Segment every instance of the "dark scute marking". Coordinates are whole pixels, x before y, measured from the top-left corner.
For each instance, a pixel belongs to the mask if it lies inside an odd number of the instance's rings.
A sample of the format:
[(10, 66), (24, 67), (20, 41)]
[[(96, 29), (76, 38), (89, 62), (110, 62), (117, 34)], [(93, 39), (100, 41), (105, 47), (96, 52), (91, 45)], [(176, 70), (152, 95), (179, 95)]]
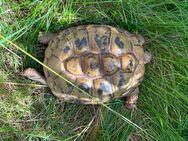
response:
[(79, 85), (79, 88), (88, 93), (89, 93), (91, 88), (86, 84), (82, 83)]
[(130, 60), (130, 65), (129, 70), (132, 71), (133, 65), (133, 60)]
[(67, 52), (71, 49), (70, 48), (69, 46), (64, 46), (66, 47), (60, 50), (64, 52), (65, 53), (69, 53)]
[(102, 96), (103, 90), (99, 88), (97, 91), (98, 95), (101, 96)]
[(82, 37), (84, 38), (80, 40), (78, 37), (75, 42), (76, 46), (79, 50), (86, 46), (87, 46), (87, 42), (86, 37)]
[(127, 70), (128, 72), (132, 72), (133, 64), (133, 60), (129, 60), (129, 65), (127, 66)]
[(114, 62), (110, 62), (109, 65), (110, 70), (113, 71), (115, 70), (115, 66)]
[(90, 68), (94, 70), (98, 68), (98, 67), (97, 63), (93, 62), (90, 64)]
[(120, 78), (118, 83), (118, 87), (120, 88), (126, 83), (126, 79), (125, 81), (123, 74), (120, 74)]
[(130, 65), (132, 68), (133, 64), (133, 60), (130, 60)]
[(110, 89), (111, 89), (109, 85), (105, 85), (104, 83), (100, 83), (100, 87), (97, 92), (98, 92), (98, 95), (101, 96), (103, 92), (108, 93), (110, 93)]
[(118, 36), (115, 38), (115, 42), (121, 50), (122, 49), (124, 48), (124, 44), (121, 40), (120, 42), (120, 38)]
[(98, 34), (96, 34), (95, 39), (96, 42), (100, 49), (103, 51), (105, 50), (105, 46), (107, 46), (109, 41), (108, 38), (108, 36), (104, 35), (101, 37), (100, 38)]

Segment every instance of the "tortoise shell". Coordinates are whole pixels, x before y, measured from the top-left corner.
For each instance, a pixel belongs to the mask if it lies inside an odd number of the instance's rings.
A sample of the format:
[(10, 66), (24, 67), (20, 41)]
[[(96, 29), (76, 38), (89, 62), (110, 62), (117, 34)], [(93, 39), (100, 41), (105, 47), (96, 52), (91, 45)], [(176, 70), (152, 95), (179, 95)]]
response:
[(139, 35), (134, 35), (125, 30), (105, 25), (84, 25), (82, 26), (72, 27), (62, 31), (57, 34), (49, 43), (47, 48), (45, 52), (45, 56), (44, 63), (52, 69), (61, 75), (69, 80), (76, 85), (81, 89), (88, 93), (89, 95), (82, 92), (77, 88), (73, 86), (67, 82), (63, 80), (51, 72), (44, 68), (44, 71), (47, 81), (49, 87), (56, 96), (70, 102), (77, 102), (87, 104), (95, 104), (99, 102), (105, 102), (110, 100), (114, 98), (126, 96), (138, 86), (142, 80), (144, 73), (144, 51), (142, 46), (144, 42), (143, 38)]

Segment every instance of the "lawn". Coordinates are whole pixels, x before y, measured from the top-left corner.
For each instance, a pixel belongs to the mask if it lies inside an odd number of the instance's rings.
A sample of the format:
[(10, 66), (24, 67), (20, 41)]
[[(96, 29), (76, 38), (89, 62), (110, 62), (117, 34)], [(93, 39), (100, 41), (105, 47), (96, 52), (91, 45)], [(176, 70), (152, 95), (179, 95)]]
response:
[[(140, 1), (136, 0), (38, 0), (0, 0), (0, 32), (7, 40), (0, 39), (0, 140), (5, 141), (15, 140), (36, 141), (56, 141), (63, 140), (70, 141), (74, 140), (115, 141), (124, 141), (128, 140), (137, 141), (152, 141), (156, 140), (161, 141), (188, 141), (188, 15), (188, 0), (144, 0)], [(113, 26), (122, 28), (134, 33), (139, 33), (145, 38), (146, 42), (144, 46), (153, 56), (152, 62), (146, 65), (145, 79), (140, 86), (139, 98), (137, 111), (132, 112), (124, 108), (124, 101), (121, 99), (114, 100), (109, 103), (100, 105), (97, 107), (67, 103), (59, 100), (51, 94), (49, 90), (42, 85), (22, 77), (19, 72), (28, 67), (34, 67), (42, 73), (42, 66), (19, 49), (19, 47), (42, 62), (44, 56), (40, 53), (44, 51), (40, 48), (37, 39), (39, 31), (58, 31), (73, 26), (92, 23), (93, 24), (107, 24)]]

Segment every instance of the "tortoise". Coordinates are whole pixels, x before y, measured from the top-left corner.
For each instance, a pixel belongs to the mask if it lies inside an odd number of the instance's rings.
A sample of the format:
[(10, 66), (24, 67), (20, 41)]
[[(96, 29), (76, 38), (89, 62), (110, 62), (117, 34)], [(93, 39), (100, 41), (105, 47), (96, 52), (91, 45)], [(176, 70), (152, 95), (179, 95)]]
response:
[(38, 39), (39, 43), (48, 46), (45, 51), (44, 63), (60, 75), (69, 80), (78, 87), (73, 86), (44, 67), (44, 71), (45, 77), (38, 73), (35, 69), (29, 68), (24, 71), (23, 75), (33, 80), (35, 80), (47, 85), (51, 90), (53, 94), (59, 98), (69, 102), (85, 104), (94, 104), (103, 103), (119, 97), (126, 97), (125, 106), (130, 109), (135, 109), (138, 97), (138, 87), (142, 82), (145, 70), (145, 64), (151, 61), (151, 54), (148, 52), (144, 52), (143, 43), (144, 45), (144, 38), (138, 34), (133, 34), (123, 29), (117, 28), (107, 25), (99, 25), (92, 24), (88, 25), (82, 25), (68, 28), (57, 33), (40, 33)]

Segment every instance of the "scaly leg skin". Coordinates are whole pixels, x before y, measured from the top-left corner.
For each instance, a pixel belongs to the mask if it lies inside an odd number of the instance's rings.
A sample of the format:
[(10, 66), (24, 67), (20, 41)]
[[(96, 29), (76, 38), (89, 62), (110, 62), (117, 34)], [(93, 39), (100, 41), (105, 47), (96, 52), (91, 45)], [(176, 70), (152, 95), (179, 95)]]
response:
[(53, 39), (56, 35), (56, 33), (49, 32), (47, 33), (43, 32), (39, 32), (38, 38), (38, 42), (41, 44), (46, 45), (48, 45), (49, 41)]
[(26, 77), (32, 80), (40, 82), (42, 84), (47, 85), (47, 83), (45, 77), (43, 76), (38, 72), (34, 69), (33, 68), (29, 68), (27, 69), (23, 71), (25, 72), (21, 73), (21, 75)]
[(145, 64), (149, 63), (152, 59), (152, 54), (146, 51), (144, 54), (144, 64)]
[(128, 108), (130, 110), (135, 111), (137, 108), (136, 104), (137, 104), (139, 90), (137, 87), (130, 95), (126, 97), (125, 105), (127, 109)]

